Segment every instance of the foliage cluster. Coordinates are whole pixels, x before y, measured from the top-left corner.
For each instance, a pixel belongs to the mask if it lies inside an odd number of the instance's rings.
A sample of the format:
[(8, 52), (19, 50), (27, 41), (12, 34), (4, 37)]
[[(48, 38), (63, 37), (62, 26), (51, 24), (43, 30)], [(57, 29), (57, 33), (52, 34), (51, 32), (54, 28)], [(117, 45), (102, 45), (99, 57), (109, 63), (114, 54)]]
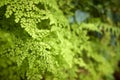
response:
[[(120, 60), (120, 33), (119, 24), (120, 18), (118, 6), (117, 0), (115, 2), (111, 1), (103, 0), (105, 1), (97, 0), (99, 1), (93, 0), (1, 0), (0, 3), (0, 79), (3, 80), (114, 80), (113, 74), (115, 70), (119, 71), (118, 63)], [(114, 8), (111, 8), (111, 4), (115, 4)]]

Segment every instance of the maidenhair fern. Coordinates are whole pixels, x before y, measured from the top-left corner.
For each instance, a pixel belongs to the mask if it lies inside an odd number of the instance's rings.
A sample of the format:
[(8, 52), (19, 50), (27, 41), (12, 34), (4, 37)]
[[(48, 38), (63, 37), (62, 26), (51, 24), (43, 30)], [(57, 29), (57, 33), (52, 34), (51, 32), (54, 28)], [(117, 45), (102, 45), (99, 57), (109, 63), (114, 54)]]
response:
[[(5, 0), (1, 0), (0, 5), (0, 72), (0, 79), (3, 80), (109, 80), (114, 80), (113, 76), (112, 75), (114, 71), (116, 68), (117, 62), (119, 61), (119, 57), (117, 55), (119, 55), (119, 50), (120, 46), (119, 42), (114, 46), (110, 45), (111, 36), (114, 32), (116, 38), (115, 38), (114, 42), (115, 40), (116, 42), (119, 37), (120, 33), (120, 29), (116, 27), (112, 26), (111, 27), (106, 22), (106, 24), (100, 21), (93, 23), (88, 21), (89, 22), (81, 22), (81, 24), (77, 24), (74, 20), (73, 22), (69, 24), (69, 20), (67, 20), (68, 15), (67, 15), (66, 11), (71, 11), (70, 9), (66, 10), (60, 10), (63, 9), (64, 1), (60, 0), (60, 2), (57, 2), (57, 0)], [(95, 36), (95, 32), (103, 36), (100, 40)], [(67, 2), (67, 6), (69, 6), (72, 1), (73, 0), (71, 0)], [(71, 9), (75, 8), (75, 6), (71, 6)], [(88, 34), (91, 33), (92, 35)], [(106, 44), (103, 43), (105, 42)]]

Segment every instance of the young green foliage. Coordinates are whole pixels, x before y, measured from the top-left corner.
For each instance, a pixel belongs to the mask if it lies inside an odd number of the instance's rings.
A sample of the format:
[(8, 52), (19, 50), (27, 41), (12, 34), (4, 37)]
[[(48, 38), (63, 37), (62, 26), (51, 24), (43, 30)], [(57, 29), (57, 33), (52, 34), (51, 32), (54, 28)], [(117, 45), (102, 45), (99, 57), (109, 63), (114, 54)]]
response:
[[(1, 0), (0, 7), (0, 79), (3, 80), (114, 80), (113, 75), (115, 69), (119, 60), (120, 52), (119, 47), (120, 49), (120, 44), (118, 40), (120, 33), (120, 29), (113, 26), (109, 27), (109, 24), (106, 24), (99, 20), (94, 22), (95, 23), (88, 21), (88, 23), (84, 22), (79, 22), (82, 24), (77, 24), (74, 20), (70, 25), (67, 17), (72, 15), (77, 16), (71, 11), (78, 10), (75, 5), (71, 4), (74, 0), (66, 1), (60, 0), (58, 3), (57, 0), (5, 0)], [(116, 45), (113, 41), (113, 44), (110, 43), (111, 39), (111, 34), (117, 35), (114, 41), (118, 41)], [(102, 35), (102, 38), (98, 38), (99, 36), (96, 37), (96, 34)], [(63, 8), (66, 3), (66, 6), (71, 6), (68, 8)], [(70, 12), (72, 14), (67, 14)], [(80, 16), (79, 14), (76, 15)], [(87, 19), (88, 17), (84, 18)]]

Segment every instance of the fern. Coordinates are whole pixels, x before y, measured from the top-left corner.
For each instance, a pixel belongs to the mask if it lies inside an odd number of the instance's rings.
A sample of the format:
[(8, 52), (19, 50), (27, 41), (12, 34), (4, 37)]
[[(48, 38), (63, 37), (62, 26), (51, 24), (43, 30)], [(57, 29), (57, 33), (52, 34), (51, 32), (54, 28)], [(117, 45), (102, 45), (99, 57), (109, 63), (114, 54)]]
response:
[[(71, 7), (66, 9), (62, 11), (63, 5), (67, 4), (63, 1), (57, 2), (57, 0), (31, 0), (27, 1), (23, 0), (1, 0), (0, 7), (0, 48), (0, 63), (1, 61), (0, 68), (1, 72), (0, 74), (1, 80), (7, 80), (5, 79), (14, 80), (100, 80), (105, 80), (109, 79), (109, 77), (113, 76), (114, 70), (116, 69), (117, 63), (119, 60), (119, 51), (120, 45), (118, 39), (120, 34), (120, 30), (116, 27), (100, 21), (96, 21), (95, 23), (91, 22), (81, 22), (81, 24), (74, 23), (76, 21), (74, 21), (72, 25), (71, 22), (69, 25), (69, 19), (68, 21), (66, 17), (71, 16), (66, 13), (67, 11), (72, 13), (71, 9), (76, 9), (75, 6), (71, 6), (72, 0), (68, 1), (65, 1), (69, 4), (66, 5)], [(111, 34), (115, 34), (116, 35), (115, 40), (118, 43), (114, 46), (110, 45), (111, 38)], [(99, 39), (95, 36), (95, 32), (100, 34), (103, 35), (101, 39)], [(92, 35), (88, 34), (91, 33)], [(106, 78), (108, 79), (103, 79)]]

